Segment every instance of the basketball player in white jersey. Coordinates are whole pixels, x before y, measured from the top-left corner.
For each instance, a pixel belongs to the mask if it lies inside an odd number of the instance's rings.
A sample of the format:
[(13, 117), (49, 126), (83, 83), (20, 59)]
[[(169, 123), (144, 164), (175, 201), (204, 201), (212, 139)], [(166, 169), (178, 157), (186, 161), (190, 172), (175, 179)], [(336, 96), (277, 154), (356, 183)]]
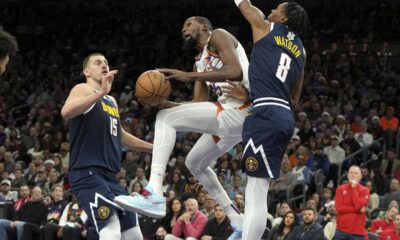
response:
[[(234, 226), (241, 223), (241, 217), (240, 213), (229, 198), (218, 180), (216, 175), (209, 165), (241, 141), (242, 126), (246, 115), (249, 109), (249, 103), (243, 101), (225, 97), (222, 92), (221, 87), (228, 84), (225, 80), (238, 81), (248, 88), (248, 67), (249, 63), (245, 52), (238, 40), (230, 33), (222, 29), (213, 30), (211, 23), (207, 18), (195, 16), (187, 19), (184, 23), (182, 33), (186, 46), (191, 45), (197, 49), (199, 53), (196, 58), (193, 72), (186, 72), (170, 69), (158, 69), (171, 79), (175, 79), (186, 82), (195, 82), (193, 102), (182, 104), (168, 102), (167, 105), (172, 108), (162, 110), (158, 112), (155, 128), (155, 135), (150, 180), (142, 195), (131, 196), (120, 196), (114, 199), (122, 208), (158, 218), (165, 217), (165, 200), (163, 196), (162, 185), (167, 163), (176, 141), (176, 132), (198, 132), (203, 134), (186, 157), (186, 166), (202, 185), (224, 209)], [(218, 96), (218, 103), (208, 102), (209, 86), (213, 89)]]

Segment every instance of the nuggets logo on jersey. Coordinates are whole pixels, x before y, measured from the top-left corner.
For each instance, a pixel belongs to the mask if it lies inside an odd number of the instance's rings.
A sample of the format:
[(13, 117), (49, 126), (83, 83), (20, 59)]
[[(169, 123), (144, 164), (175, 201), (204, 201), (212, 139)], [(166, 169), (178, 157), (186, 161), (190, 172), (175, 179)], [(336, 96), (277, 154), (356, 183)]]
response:
[(248, 157), (245, 161), (245, 163), (247, 171), (256, 171), (258, 168), (258, 162), (255, 158), (251, 157)]
[(106, 112), (111, 116), (116, 117), (114, 118), (119, 118), (119, 113), (118, 109), (113, 106), (108, 105), (106, 102), (102, 101), (101, 103), (103, 111)]
[(102, 206), (98, 208), (97, 213), (98, 211), (98, 216), (99, 218), (104, 220), (105, 219), (109, 216), (110, 212), (110, 208), (106, 206)]

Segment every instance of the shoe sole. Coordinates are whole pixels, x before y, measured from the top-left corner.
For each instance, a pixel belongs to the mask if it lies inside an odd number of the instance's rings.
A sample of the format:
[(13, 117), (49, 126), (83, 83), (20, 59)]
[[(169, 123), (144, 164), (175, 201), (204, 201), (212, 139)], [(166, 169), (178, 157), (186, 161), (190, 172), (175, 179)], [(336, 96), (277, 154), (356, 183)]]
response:
[(125, 200), (117, 198), (115, 198), (114, 201), (116, 203), (121, 207), (128, 211), (135, 212), (144, 215), (154, 218), (162, 218), (166, 216), (166, 212), (164, 211), (155, 210), (154, 208), (138, 207), (134, 206), (130, 204)]

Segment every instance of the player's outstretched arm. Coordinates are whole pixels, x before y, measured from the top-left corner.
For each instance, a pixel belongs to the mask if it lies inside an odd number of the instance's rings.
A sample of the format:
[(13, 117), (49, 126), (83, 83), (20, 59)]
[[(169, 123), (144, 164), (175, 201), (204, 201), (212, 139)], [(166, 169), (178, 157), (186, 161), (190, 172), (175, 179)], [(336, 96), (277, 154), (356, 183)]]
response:
[(255, 43), (270, 32), (270, 22), (266, 21), (264, 13), (259, 9), (251, 4), (250, 0), (234, 0), (240, 11), (245, 18), (250, 24), (252, 29), (253, 35), (253, 42)]
[(122, 139), (122, 144), (127, 147), (130, 148), (137, 150), (146, 152), (150, 153), (152, 152), (153, 146), (151, 143), (144, 141), (132, 135), (127, 132), (121, 127)]

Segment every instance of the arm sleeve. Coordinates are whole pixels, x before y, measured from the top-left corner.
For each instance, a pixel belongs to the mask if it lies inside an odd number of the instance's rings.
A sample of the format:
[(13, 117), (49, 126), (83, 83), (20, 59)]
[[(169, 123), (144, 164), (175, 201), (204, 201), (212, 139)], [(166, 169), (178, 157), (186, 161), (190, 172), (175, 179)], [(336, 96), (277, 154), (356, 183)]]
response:
[(185, 223), (181, 221), (177, 221), (173, 227), (172, 230), (172, 234), (175, 236), (180, 237), (182, 234), (182, 228)]
[(203, 231), (201, 236), (202, 236), (206, 235), (211, 236), (213, 235), (212, 228), (213, 221), (208, 221)]
[(364, 188), (358, 188), (358, 186), (354, 188), (351, 188), (351, 197), (353, 205), (356, 210), (360, 210), (362, 207), (366, 207), (368, 206), (369, 198), (369, 190), (363, 187)]
[[(338, 187), (336, 191), (335, 198), (335, 206), (338, 214), (343, 213), (352, 213), (356, 212), (356, 210), (353, 206), (349, 206), (344, 204), (344, 198), (341, 193), (340, 195), (341, 187)], [(349, 194), (346, 196), (351, 197)]]

